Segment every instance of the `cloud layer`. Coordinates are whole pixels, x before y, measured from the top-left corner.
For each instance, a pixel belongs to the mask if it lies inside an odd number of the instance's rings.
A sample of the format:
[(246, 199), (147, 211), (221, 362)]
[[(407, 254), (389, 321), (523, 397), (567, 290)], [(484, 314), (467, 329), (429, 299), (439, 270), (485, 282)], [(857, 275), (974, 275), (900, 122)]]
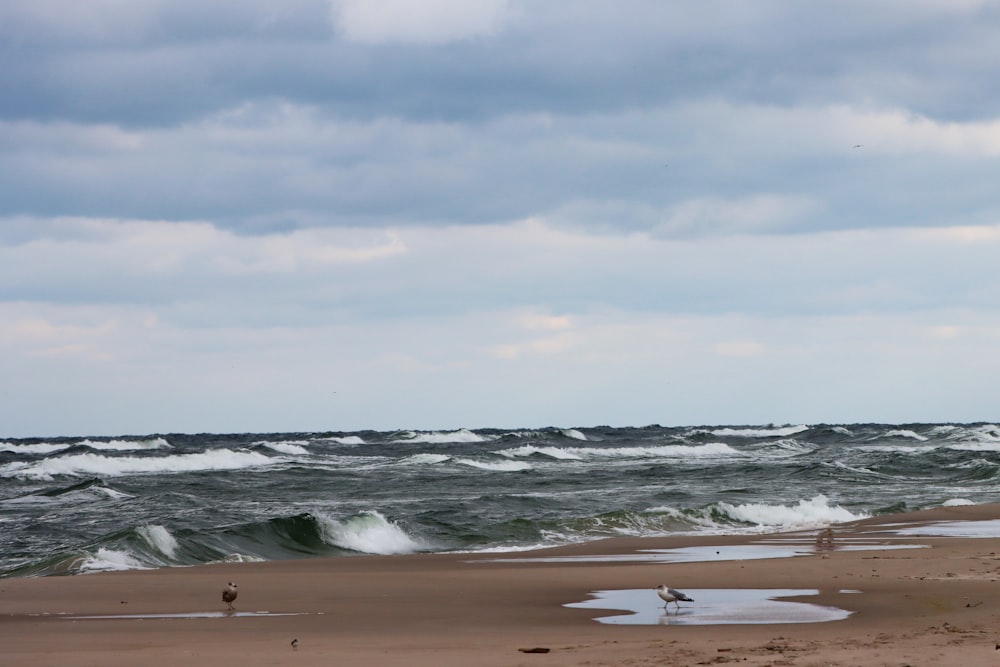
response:
[(0, 411), (0, 435), (218, 431), (792, 421), (989, 421), (997, 368), (1000, 219), (995, 191), (1000, 140), (1000, 99), (989, 78), (1000, 60), (1000, 11), (990, 2), (659, 2), (444, 0), (241, 2), (207, 6), (187, 0), (11, 0), (0, 6), (0, 86), (15, 93), (0, 99), (0, 370), (15, 381)]

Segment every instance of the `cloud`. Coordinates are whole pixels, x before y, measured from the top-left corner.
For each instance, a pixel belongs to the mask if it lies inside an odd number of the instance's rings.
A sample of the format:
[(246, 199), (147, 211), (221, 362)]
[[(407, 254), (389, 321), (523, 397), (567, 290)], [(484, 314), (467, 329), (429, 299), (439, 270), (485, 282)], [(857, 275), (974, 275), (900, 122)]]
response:
[(1000, 150), (1000, 95), (990, 83), (999, 58), (1000, 11), (987, 1), (814, 2), (711, 0), (697, 3), (564, 1), (251, 0), (208, 4), (194, 0), (7, 0), (0, 7), (0, 104), (0, 372), (19, 381), (0, 423), (48, 428), (52, 403), (77, 406), (65, 429), (168, 428), (305, 428), (352, 420), (363, 428), (392, 417), (403, 428), (463, 416), (471, 426), (513, 420), (517, 425), (601, 418), (622, 423), (754, 420), (804, 419), (929, 417), (938, 403), (950, 419), (990, 413), (983, 397), (997, 393), (983, 371), (996, 349), (1000, 287), (994, 266), (1000, 234), (994, 163)]
[(348, 40), (364, 44), (405, 43), (428, 44), (440, 44), (494, 34), (500, 30), (510, 15), (509, 0), (381, 0), (375, 3), (364, 0), (331, 0), (334, 22), (339, 32)]

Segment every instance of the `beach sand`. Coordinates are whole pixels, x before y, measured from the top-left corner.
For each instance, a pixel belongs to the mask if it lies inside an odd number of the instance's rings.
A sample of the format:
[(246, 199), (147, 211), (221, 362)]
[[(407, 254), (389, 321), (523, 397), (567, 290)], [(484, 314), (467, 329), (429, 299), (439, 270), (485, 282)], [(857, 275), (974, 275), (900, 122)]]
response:
[[(834, 527), (833, 545), (815, 544), (816, 532), (794, 535), (810, 554), (791, 558), (673, 563), (589, 559), (585, 557), (699, 545), (725, 548), (780, 536), (617, 538), (543, 551), (496, 554), (425, 554), (229, 564), (59, 577), (0, 579), (0, 664), (26, 666), (240, 665), (520, 666), (619, 665), (884, 665), (903, 666), (1000, 665), (1000, 538), (894, 537), (893, 529), (926, 521), (1000, 519), (1000, 504), (955, 507), (867, 520)], [(614, 625), (593, 620), (620, 612), (564, 607), (587, 600), (598, 590), (649, 589), (649, 605), (662, 605), (652, 589), (661, 582), (682, 590), (766, 588), (818, 589), (819, 594), (799, 600), (853, 611), (845, 620), (815, 623), (695, 625)], [(236, 613), (200, 618), (196, 614), (226, 612), (220, 591), (228, 580), (239, 583)], [(872, 550), (848, 550), (861, 537), (877, 543)], [(688, 619), (697, 619), (698, 601), (681, 610)], [(927, 548), (891, 550), (890, 544), (920, 544)], [(580, 558), (547, 562), (528, 559), (556, 556)], [(82, 616), (126, 616), (85, 620)], [(534, 648), (550, 649), (545, 653), (522, 652)]]

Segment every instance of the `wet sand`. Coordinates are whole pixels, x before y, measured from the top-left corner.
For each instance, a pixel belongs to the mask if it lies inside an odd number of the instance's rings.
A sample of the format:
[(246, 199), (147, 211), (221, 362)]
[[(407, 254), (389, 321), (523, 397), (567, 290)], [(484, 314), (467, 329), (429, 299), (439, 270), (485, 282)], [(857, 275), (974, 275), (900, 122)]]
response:
[[(725, 537), (620, 538), (561, 548), (511, 554), (446, 554), (347, 558), (234, 564), (59, 577), (0, 580), (0, 653), (3, 664), (26, 666), (256, 665), (568, 666), (740, 664), (750, 666), (777, 665), (1000, 665), (1000, 538), (895, 536), (893, 530), (927, 521), (1000, 519), (1000, 504), (947, 508), (834, 526), (832, 542), (816, 531), (786, 536), (809, 555), (787, 558), (721, 560), (724, 550), (751, 543), (787, 543), (784, 535)], [(851, 611), (846, 619), (820, 623), (641, 625), (599, 623), (593, 619), (627, 612), (564, 607), (587, 600), (598, 590), (649, 589), (649, 606), (663, 606), (652, 589), (661, 582), (680, 589), (812, 589), (819, 593), (795, 600)], [(693, 546), (719, 546), (720, 560), (668, 563), (620, 558), (631, 554)], [(227, 580), (239, 583), (235, 614), (228, 614), (220, 594)], [(698, 598), (678, 612), (696, 622)], [(918, 549), (887, 548), (899, 544), (927, 545)], [(848, 549), (862, 542), (873, 549)]]

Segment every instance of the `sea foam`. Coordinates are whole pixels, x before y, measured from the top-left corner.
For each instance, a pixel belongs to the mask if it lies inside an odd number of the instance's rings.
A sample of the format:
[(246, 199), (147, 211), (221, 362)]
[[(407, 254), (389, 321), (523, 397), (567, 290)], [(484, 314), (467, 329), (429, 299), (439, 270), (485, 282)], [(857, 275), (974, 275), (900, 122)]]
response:
[(866, 518), (866, 514), (857, 515), (839, 506), (831, 506), (827, 497), (821, 494), (807, 500), (801, 500), (794, 506), (789, 506), (754, 503), (735, 505), (724, 502), (717, 503), (719, 508), (726, 515), (735, 520), (766, 527), (790, 529), (822, 526)]
[(710, 458), (740, 456), (740, 452), (724, 443), (708, 443), (703, 445), (667, 445), (643, 447), (616, 447), (612, 448), (594, 447), (547, 447), (525, 446), (498, 451), (498, 454), (510, 457), (524, 457), (539, 454), (558, 459), (589, 460), (600, 459), (647, 458)]
[(804, 425), (764, 428), (746, 428), (742, 429), (724, 428), (712, 430), (708, 432), (718, 437), (739, 437), (754, 438), (777, 437), (785, 437), (809, 430), (809, 427)]
[(170, 558), (174, 558), (179, 548), (179, 545), (175, 537), (162, 525), (145, 525), (137, 529), (138, 535), (152, 547), (162, 554)]
[(108, 549), (101, 546), (93, 555), (89, 555), (80, 561), (76, 568), (81, 574), (98, 572), (132, 570), (139, 569), (153, 569), (144, 564), (129, 551)]
[(532, 467), (529, 463), (513, 461), (487, 462), (470, 459), (460, 458), (455, 460), (456, 463), (484, 470), (502, 472), (517, 472), (531, 469)]
[(209, 470), (229, 470), (268, 465), (283, 461), (255, 452), (218, 449), (204, 452), (160, 457), (110, 457), (97, 454), (86, 453), (47, 459), (29, 464), (15, 463), (0, 467), (0, 476), (30, 479), (49, 480), (58, 475), (71, 475), (120, 476), (136, 474), (187, 472)]
[(395, 523), (390, 521), (377, 511), (367, 511), (342, 521), (320, 513), (314, 514), (323, 540), (330, 545), (356, 552), (383, 555), (414, 553), (423, 550), (425, 546), (411, 537)]
[(400, 437), (400, 440), (407, 442), (436, 444), (449, 443), (475, 443), (487, 441), (484, 437), (466, 429), (459, 429), (461, 430), (446, 432), (407, 432)]
[(85, 446), (95, 450), (116, 451), (152, 450), (172, 447), (165, 439), (157, 437), (152, 439), (136, 441), (128, 440), (93, 441), (88, 439), (80, 441), (78, 445)]
[(26, 444), (16, 444), (5, 442), (0, 442), (0, 452), (7, 452), (16, 454), (35, 455), (43, 455), (61, 451), (67, 449), (70, 445), (64, 444), (48, 443)]

